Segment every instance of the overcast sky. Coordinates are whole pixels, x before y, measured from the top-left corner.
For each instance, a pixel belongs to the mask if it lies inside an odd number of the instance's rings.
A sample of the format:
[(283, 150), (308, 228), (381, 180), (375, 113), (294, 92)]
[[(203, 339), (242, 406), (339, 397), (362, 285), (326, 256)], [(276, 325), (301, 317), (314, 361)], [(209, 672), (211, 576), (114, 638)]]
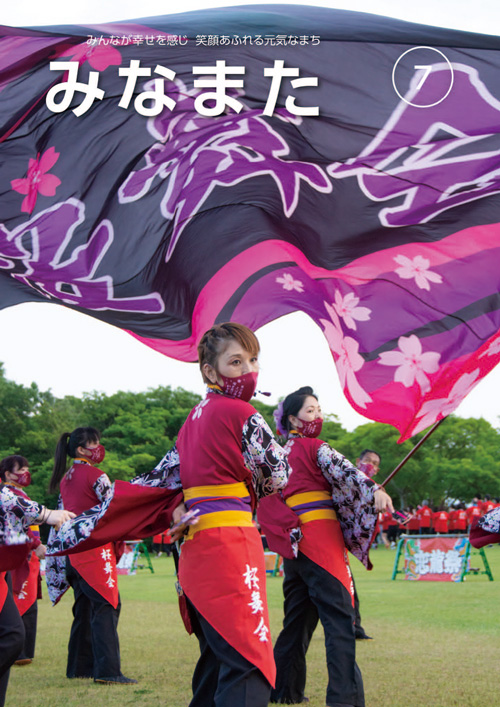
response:
[[(116, 328), (57, 305), (38, 303), (21, 305), (0, 311), (0, 361), (4, 362), (8, 378), (28, 386), (34, 380), (42, 390), (50, 389), (58, 396), (99, 390), (109, 394), (118, 390), (140, 391), (160, 385), (180, 386), (200, 393), (204, 390), (196, 365), (177, 362), (155, 352)], [(262, 348), (259, 389), (272, 391), (271, 403), (301, 385), (312, 385), (319, 395), (324, 411), (337, 414), (344, 427), (350, 429), (369, 420), (353, 411), (342, 394), (327, 343), (319, 328), (303, 314), (293, 314), (261, 328), (258, 333)], [(419, 23), (500, 35), (500, 0), (374, 0), (339, 2), (260, 2), (256, 3), (218, 0), (200, 2), (185, 0), (181, 5), (184, 12), (201, 8), (256, 4), (309, 4), (381, 14)], [(2, 2), (0, 24), (19, 26), (96, 23), (159, 15), (172, 14), (179, 5), (161, 0), (93, 0), (85, 2), (23, 0), (19, 2)], [(494, 426), (499, 426), (500, 404), (496, 396), (500, 390), (500, 370), (498, 366), (467, 398), (457, 411), (461, 416), (486, 417)]]

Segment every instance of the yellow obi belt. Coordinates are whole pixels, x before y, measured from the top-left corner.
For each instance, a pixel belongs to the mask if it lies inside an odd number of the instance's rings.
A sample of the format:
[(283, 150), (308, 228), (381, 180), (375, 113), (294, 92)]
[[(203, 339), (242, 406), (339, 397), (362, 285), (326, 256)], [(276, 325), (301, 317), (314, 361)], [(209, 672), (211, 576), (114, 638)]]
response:
[(299, 516), (302, 523), (306, 523), (315, 520), (323, 520), (328, 519), (333, 520), (337, 520), (337, 516), (333, 506), (333, 501), (331, 495), (328, 491), (323, 491), (319, 490), (317, 491), (307, 492), (293, 495), (286, 499), (286, 505), (289, 507)]
[(188, 510), (198, 510), (198, 523), (189, 526), (188, 539), (192, 538), (195, 533), (208, 528), (221, 527), (253, 527), (250, 495), (248, 489), (243, 482), (236, 483), (193, 487), (183, 490), (185, 504)]

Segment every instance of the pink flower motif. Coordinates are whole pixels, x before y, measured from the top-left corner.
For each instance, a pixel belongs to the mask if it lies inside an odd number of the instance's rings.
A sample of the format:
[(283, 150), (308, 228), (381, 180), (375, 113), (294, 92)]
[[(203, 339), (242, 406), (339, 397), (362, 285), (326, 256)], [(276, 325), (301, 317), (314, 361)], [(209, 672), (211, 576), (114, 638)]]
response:
[(402, 383), (406, 387), (410, 387), (417, 381), (423, 394), (430, 389), (430, 383), (425, 373), (435, 373), (439, 367), (440, 354), (436, 352), (430, 352), (422, 353), (422, 346), (420, 341), (416, 335), (412, 335), (408, 337), (400, 337), (398, 340), (400, 351), (392, 351), (380, 353), (379, 364), (389, 366), (398, 366), (394, 376), (394, 381)]
[(36, 160), (31, 158), (29, 160), (27, 175), (25, 178), (15, 179), (11, 181), (11, 185), (12, 189), (28, 196), (22, 201), (21, 211), (26, 212), (31, 214), (35, 206), (38, 193), (44, 196), (54, 196), (57, 188), (61, 184), (61, 180), (54, 175), (46, 173), (51, 169), (58, 159), (60, 153), (55, 152), (55, 148), (50, 147), (40, 156), (39, 152)]
[(288, 273), (284, 273), (282, 277), (277, 277), (276, 280), (277, 283), (282, 284), (283, 289), (290, 291), (294, 290), (300, 293), (304, 291), (303, 283), (299, 280), (295, 280), (292, 275)]
[(77, 60), (80, 66), (87, 61), (94, 70), (103, 71), (112, 65), (120, 65), (122, 61), (121, 53), (114, 47), (109, 45), (91, 44), (84, 43), (79, 45), (73, 46), (63, 52), (59, 57), (72, 57), (73, 60)]
[(353, 292), (348, 293), (344, 298), (339, 290), (335, 290), (335, 302), (333, 305), (338, 315), (343, 318), (345, 325), (350, 329), (356, 330), (357, 328), (355, 321), (366, 321), (370, 319), (371, 310), (365, 307), (358, 307), (359, 298), (355, 296)]
[(413, 434), (420, 432), (436, 422), (439, 417), (445, 417), (454, 411), (471, 390), (477, 385), (480, 369), (478, 368), (472, 372), (463, 374), (455, 383), (447, 397), (430, 400), (423, 404), (418, 416), (422, 418), (414, 430)]
[(485, 356), (493, 356), (499, 353), (500, 353), (500, 336), (492, 341), (486, 350), (481, 354), (479, 358), (481, 358)]
[(336, 364), (342, 388), (347, 388), (354, 402), (358, 405), (363, 408), (372, 400), (368, 393), (361, 387), (356, 377), (355, 373), (361, 369), (364, 364), (364, 360), (359, 353), (359, 346), (357, 341), (351, 337), (344, 337), (340, 325), (338, 317), (332, 306), (324, 302), (325, 306), (332, 320), (319, 319), (332, 352), (337, 355)]
[(430, 290), (429, 282), (442, 283), (442, 276), (429, 270), (430, 261), (426, 258), (420, 255), (414, 256), (413, 260), (403, 255), (399, 255), (393, 258), (401, 267), (397, 268), (395, 271), (398, 276), (403, 279), (414, 279), (418, 287), (422, 289)]

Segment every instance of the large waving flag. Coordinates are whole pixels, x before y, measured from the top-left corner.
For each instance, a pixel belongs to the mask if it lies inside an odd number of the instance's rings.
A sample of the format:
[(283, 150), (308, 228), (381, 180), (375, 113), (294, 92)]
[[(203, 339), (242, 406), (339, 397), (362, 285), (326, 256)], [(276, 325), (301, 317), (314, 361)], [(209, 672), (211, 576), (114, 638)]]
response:
[(51, 301), (82, 311), (122, 328), (162, 353), (188, 362), (196, 359), (196, 341), (216, 321), (238, 320), (255, 329), (289, 312), (303, 310), (321, 327), (329, 343), (345, 394), (355, 409), (367, 417), (397, 426), (404, 440), (453, 410), (500, 359), (500, 38), (414, 25), (369, 15), (309, 7), (273, 5), (212, 10), (106, 25), (21, 29), (0, 27), (0, 293), (2, 307), (25, 301)]

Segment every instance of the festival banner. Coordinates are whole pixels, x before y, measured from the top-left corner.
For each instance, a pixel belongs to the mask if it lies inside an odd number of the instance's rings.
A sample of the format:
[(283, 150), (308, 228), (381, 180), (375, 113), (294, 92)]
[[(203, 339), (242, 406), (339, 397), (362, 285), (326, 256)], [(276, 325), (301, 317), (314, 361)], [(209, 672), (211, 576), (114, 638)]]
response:
[(84, 312), (123, 329), (150, 347), (179, 360), (194, 361), (200, 336), (215, 323), (234, 319), (255, 329), (290, 312), (303, 311), (321, 328), (330, 348), (346, 398), (363, 416), (396, 426), (404, 440), (449, 414), (500, 359), (500, 38), (407, 23), (393, 19), (319, 7), (258, 5), (218, 9), (101, 25), (0, 29), (0, 307), (27, 301), (55, 303)]
[(467, 536), (436, 536), (424, 537), (410, 536), (404, 539), (404, 578), (413, 581), (444, 581), (461, 582), (465, 571), (468, 554), (467, 550), (469, 543)]

